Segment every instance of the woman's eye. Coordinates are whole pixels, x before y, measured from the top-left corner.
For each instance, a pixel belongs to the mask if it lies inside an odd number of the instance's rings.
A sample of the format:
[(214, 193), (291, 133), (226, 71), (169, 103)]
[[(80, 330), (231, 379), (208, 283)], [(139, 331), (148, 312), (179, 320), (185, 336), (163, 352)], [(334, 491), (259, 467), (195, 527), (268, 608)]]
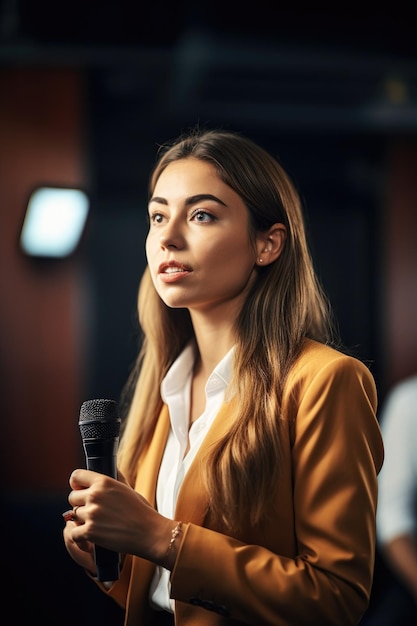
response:
[(152, 213), (151, 215), (150, 213), (149, 219), (151, 223), (158, 224), (162, 223), (163, 219), (164, 219), (162, 214), (160, 213)]
[(210, 213), (206, 211), (202, 210), (197, 210), (192, 214), (191, 218), (198, 222), (205, 222), (212, 221), (216, 218)]

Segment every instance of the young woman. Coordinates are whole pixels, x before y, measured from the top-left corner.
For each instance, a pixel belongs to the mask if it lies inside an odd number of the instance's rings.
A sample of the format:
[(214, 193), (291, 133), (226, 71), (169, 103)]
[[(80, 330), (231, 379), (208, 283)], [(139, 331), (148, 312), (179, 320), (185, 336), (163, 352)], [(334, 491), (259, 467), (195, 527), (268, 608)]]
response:
[(150, 179), (149, 230), (146, 242), (147, 266), (139, 289), (138, 312), (144, 342), (130, 386), (133, 390), (119, 448), (119, 481), (81, 468), (71, 473), (69, 501), (72, 507), (63, 534), (68, 553), (93, 577), (96, 573), (93, 544), (122, 554), (121, 577), (112, 584), (99, 584), (126, 610), (126, 625), (175, 624), (179, 626), (214, 626), (239, 623), (255, 626), (356, 625), (367, 607), (373, 574), (378, 473), (383, 459), (382, 440), (376, 416), (376, 392), (373, 377), (364, 364), (335, 346), (329, 306), (317, 279), (308, 249), (299, 198), (287, 175), (273, 157), (242, 135), (223, 131), (193, 131), (162, 151)]

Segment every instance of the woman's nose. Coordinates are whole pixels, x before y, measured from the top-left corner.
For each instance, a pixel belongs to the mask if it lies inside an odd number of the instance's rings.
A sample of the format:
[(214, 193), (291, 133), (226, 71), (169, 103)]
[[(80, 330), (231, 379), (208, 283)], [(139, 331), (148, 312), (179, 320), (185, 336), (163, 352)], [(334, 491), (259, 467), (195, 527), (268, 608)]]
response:
[(184, 239), (179, 226), (174, 221), (170, 221), (165, 227), (163, 232), (160, 236), (160, 244), (162, 248), (179, 248), (183, 247), (184, 243)]

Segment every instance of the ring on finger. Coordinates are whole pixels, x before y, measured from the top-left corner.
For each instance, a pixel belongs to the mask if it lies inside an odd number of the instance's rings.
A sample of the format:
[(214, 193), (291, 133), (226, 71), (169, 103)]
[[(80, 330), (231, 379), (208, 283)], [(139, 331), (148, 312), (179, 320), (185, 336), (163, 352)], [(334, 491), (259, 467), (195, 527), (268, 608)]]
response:
[(71, 510), (65, 511), (62, 515), (65, 521), (66, 522), (75, 520), (74, 519), (74, 512), (71, 508)]

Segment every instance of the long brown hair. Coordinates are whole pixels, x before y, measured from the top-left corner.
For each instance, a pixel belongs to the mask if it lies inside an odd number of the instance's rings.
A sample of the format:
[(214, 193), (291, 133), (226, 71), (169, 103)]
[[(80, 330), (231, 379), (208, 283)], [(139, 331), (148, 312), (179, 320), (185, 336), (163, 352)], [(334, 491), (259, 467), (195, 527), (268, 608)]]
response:
[[(212, 515), (230, 529), (241, 527), (244, 519), (254, 524), (260, 521), (273, 484), (279, 471), (281, 398), (284, 381), (306, 338), (325, 343), (335, 343), (336, 334), (330, 307), (316, 275), (308, 246), (299, 196), (291, 180), (277, 160), (257, 144), (239, 134), (221, 130), (203, 130), (195, 129), (160, 150), (159, 158), (150, 177), (149, 191), (151, 196), (160, 174), (173, 161), (193, 157), (213, 164), (220, 178), (243, 199), (249, 212), (251, 237), (279, 222), (286, 226), (287, 235), (283, 251), (275, 262), (259, 269), (258, 276), (236, 321), (233, 377), (228, 392), (228, 397), (233, 398), (235, 417), (231, 430), (213, 451), (204, 471)], [(141, 279), (138, 297), (138, 315), (143, 338), (141, 350), (126, 389), (131, 398), (119, 450), (120, 468), (133, 483), (139, 457), (151, 438), (162, 406), (160, 384), (170, 366), (194, 334), (188, 310), (170, 309), (160, 299), (153, 286), (148, 268)]]

